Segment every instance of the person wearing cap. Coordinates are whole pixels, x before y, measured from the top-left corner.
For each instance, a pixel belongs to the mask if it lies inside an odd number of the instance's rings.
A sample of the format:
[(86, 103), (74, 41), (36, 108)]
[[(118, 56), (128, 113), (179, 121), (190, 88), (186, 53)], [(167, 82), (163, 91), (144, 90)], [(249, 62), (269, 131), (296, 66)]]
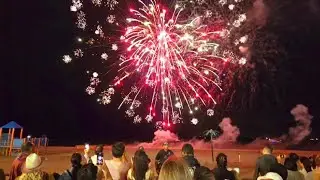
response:
[(174, 154), (169, 148), (169, 146), (168, 142), (164, 142), (163, 145), (163, 149), (160, 150), (157, 154), (155, 160), (155, 165), (157, 174), (159, 174), (162, 166), (165, 161), (171, 156)]
[(53, 175), (49, 175), (49, 174), (41, 170), (41, 169), (43, 162), (43, 161), (40, 156), (34, 153), (32, 153), (27, 157), (23, 167), (22, 173), (23, 174), (15, 179), (20, 180), (30, 180), (28, 179), (37, 180), (54, 180), (54, 179)]
[(23, 173), (22, 172), (23, 164), (25, 163), (27, 156), (31, 154), (33, 150), (33, 146), (31, 142), (26, 142), (28, 143), (24, 143), (21, 147), (21, 154), (18, 155), (13, 162), (11, 168), (9, 178), (9, 180), (14, 180), (19, 176)]

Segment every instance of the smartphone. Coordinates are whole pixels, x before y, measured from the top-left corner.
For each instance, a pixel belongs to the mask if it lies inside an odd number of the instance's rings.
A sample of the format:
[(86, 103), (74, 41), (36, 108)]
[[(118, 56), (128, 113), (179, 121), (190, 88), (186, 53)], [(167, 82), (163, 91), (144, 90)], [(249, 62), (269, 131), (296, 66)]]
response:
[(103, 153), (101, 152), (99, 153), (97, 153), (97, 165), (103, 165), (104, 160)]
[(85, 149), (88, 150), (90, 149), (90, 145), (89, 144), (85, 144)]

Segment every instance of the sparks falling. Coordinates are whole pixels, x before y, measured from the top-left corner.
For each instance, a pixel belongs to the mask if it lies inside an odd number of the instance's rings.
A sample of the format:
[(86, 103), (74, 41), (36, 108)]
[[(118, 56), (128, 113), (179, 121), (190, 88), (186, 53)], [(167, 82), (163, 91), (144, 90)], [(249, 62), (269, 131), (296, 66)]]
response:
[[(148, 5), (139, 0), (142, 7), (138, 9), (130, 9), (130, 17), (126, 19), (125, 33), (120, 37), (121, 47), (113, 43), (111, 49), (122, 54), (116, 64), (118, 64), (118, 70), (113, 83), (109, 86), (107, 90), (102, 92), (98, 100), (101, 104), (109, 104), (116, 91), (122, 91), (124, 95), (123, 99), (119, 106), (119, 109), (124, 106), (129, 108), (125, 112), (128, 117), (133, 117), (135, 123), (139, 123), (144, 120), (147, 122), (155, 122), (155, 124), (166, 124), (168, 125), (183, 122), (182, 113), (187, 112), (192, 117), (189, 121), (193, 124), (198, 124), (198, 119), (194, 117), (200, 111), (207, 112), (208, 116), (212, 116), (214, 111), (213, 109), (216, 103), (215, 97), (222, 91), (221, 85), (223, 81), (220, 77), (222, 76), (225, 63), (236, 64), (240, 66), (246, 63), (245, 57), (239, 57), (230, 51), (221, 47), (220, 43), (227, 39), (230, 33), (230, 29), (239, 27), (246, 19), (245, 15), (241, 14), (234, 22), (226, 22), (223, 24), (208, 24), (204, 23), (205, 16), (200, 16), (189, 18), (181, 15), (184, 10), (183, 5), (177, 4), (172, 11), (153, 0)], [(103, 79), (99, 77), (98, 73), (94, 72), (90, 81), (90, 85), (86, 90), (89, 95), (96, 93), (95, 88)], [(109, 61), (112, 58), (106, 53), (101, 53), (98, 58)], [(99, 24), (95, 34), (104, 36), (102, 27)], [(111, 25), (116, 19), (112, 14), (114, 20), (110, 21), (110, 15), (107, 20)], [(142, 119), (138, 112), (147, 112)], [(244, 37), (237, 43), (243, 43)], [(103, 2), (95, 0), (101, 5)], [(206, 11), (206, 15), (212, 13)], [(84, 28), (84, 25), (78, 28)], [(137, 110), (141, 108), (146, 110)]]

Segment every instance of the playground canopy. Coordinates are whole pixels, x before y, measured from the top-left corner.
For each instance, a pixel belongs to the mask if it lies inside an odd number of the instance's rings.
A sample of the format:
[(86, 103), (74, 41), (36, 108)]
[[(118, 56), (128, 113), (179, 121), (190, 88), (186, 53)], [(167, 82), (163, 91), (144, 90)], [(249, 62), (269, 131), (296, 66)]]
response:
[(1, 127), (0, 128), (1, 129), (13, 129), (11, 128), (18, 129), (23, 129), (23, 127), (16, 123), (17, 122), (12, 121), (10, 122), (5, 125)]
[[(0, 147), (2, 147), (6, 148), (6, 150), (5, 154), (7, 155), (11, 155), (12, 150), (20, 147), (23, 142), (22, 136), (23, 134), (23, 127), (16, 123), (17, 122), (12, 121), (1, 127), (0, 128)], [(17, 129), (20, 129), (20, 139), (14, 139), (15, 130)], [(10, 130), (9, 131), (6, 135), (7, 136), (2, 136), (2, 131), (6, 129)]]

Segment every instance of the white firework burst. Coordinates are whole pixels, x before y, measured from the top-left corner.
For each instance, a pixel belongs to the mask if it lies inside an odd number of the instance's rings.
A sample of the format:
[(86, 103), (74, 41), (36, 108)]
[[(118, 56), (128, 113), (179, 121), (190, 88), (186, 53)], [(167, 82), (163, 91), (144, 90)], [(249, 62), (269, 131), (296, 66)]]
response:
[(98, 24), (96, 31), (95, 29), (95, 34), (100, 35), (100, 37), (104, 37), (104, 33), (101, 26), (99, 25)]
[(78, 28), (85, 30), (83, 29), (85, 29), (87, 25), (86, 22), (85, 13), (83, 11), (79, 11), (81, 12), (77, 13), (77, 21), (76, 23)]
[(207, 112), (208, 117), (209, 116), (213, 116), (214, 114), (214, 110), (212, 109), (208, 109)]
[(136, 86), (132, 86), (131, 88), (131, 92), (136, 93), (138, 92), (138, 88)]
[(192, 118), (191, 123), (195, 125), (197, 125), (199, 121), (198, 120), (197, 118)]
[(222, 6), (223, 5), (227, 4), (227, 0), (219, 0), (219, 2)]
[(95, 93), (95, 88), (94, 88), (90, 86), (89, 85), (86, 89), (87, 94), (91, 95)]
[(248, 39), (248, 35), (244, 35), (246, 36), (242, 36), (239, 40), (239, 42), (244, 43), (246, 43)]
[(149, 123), (151, 123), (153, 119), (153, 115), (152, 117), (150, 114), (146, 116), (145, 120)]
[(115, 15), (110, 15), (107, 17), (107, 21), (111, 24), (113, 24), (116, 20), (116, 19)]
[(80, 49), (76, 49), (74, 52), (74, 56), (79, 57), (83, 57), (83, 53), (84, 54), (82, 50)]
[(102, 0), (92, 0), (92, 3), (96, 6), (101, 6), (102, 4)]
[(108, 54), (106, 53), (102, 53), (101, 55), (101, 59), (106, 60), (108, 59)]
[(112, 44), (112, 50), (117, 51), (118, 49), (118, 45), (116, 44)]
[(128, 117), (132, 117), (136, 114), (135, 113), (132, 109), (130, 109), (126, 110), (125, 114), (126, 113)]
[(97, 86), (101, 81), (100, 82), (99, 78), (93, 77), (90, 79), (90, 85), (93, 86)]
[(114, 10), (115, 6), (119, 3), (117, 0), (107, 0), (107, 6), (108, 6), (110, 10)]
[(182, 106), (180, 102), (177, 102), (175, 105), (175, 107), (180, 109)]
[(136, 124), (137, 123), (141, 123), (142, 119), (139, 115), (137, 115), (134, 117), (134, 121), (132, 121)]
[(240, 57), (239, 64), (242, 65), (246, 64), (247, 60), (247, 59), (242, 57), (241, 59)]
[(79, 0), (72, 0), (72, 6), (70, 8), (71, 11), (75, 12), (83, 7), (83, 5), (81, 1)]
[(106, 95), (102, 96), (101, 102), (103, 105), (110, 104), (111, 103), (111, 99), (110, 95)]
[(111, 87), (110, 88), (109, 87), (107, 91), (108, 93), (109, 94), (113, 95), (115, 93), (115, 89)]
[(133, 108), (138, 108), (141, 104), (141, 102), (137, 100), (134, 100), (132, 103)]
[(66, 63), (70, 63), (72, 60), (72, 58), (68, 55), (64, 55), (63, 57), (63, 61)]
[(176, 124), (181, 123), (182, 118), (180, 116), (178, 112), (174, 111), (172, 115), (172, 120), (173, 124)]

